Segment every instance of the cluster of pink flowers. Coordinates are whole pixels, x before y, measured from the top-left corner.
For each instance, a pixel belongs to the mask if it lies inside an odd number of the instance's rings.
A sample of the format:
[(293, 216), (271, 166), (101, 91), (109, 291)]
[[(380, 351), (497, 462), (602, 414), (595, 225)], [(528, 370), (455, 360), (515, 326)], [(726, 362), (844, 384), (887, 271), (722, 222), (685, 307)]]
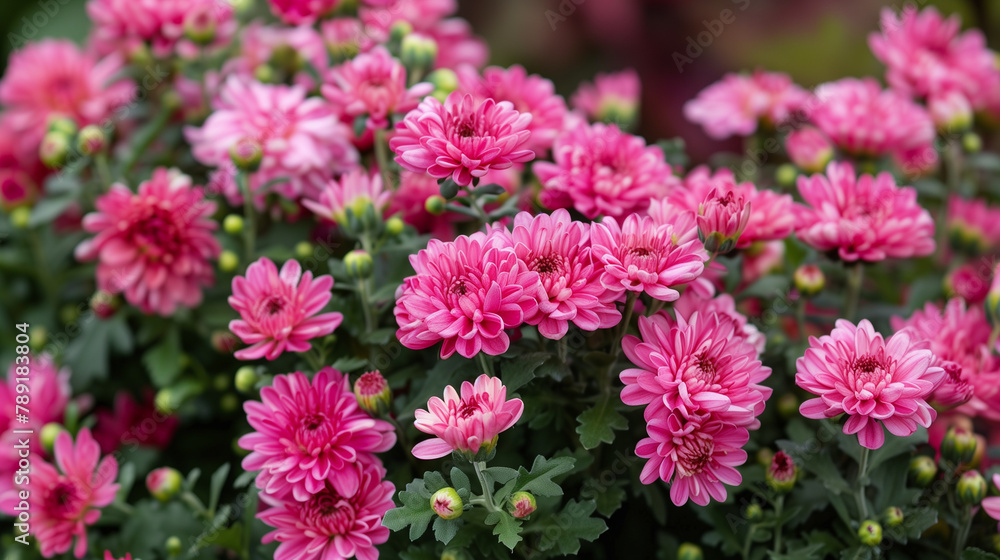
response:
[(119, 0), (88, 0), (87, 13), (94, 24), (91, 41), (97, 51), (105, 54), (113, 52), (128, 56), (137, 56), (140, 51), (148, 48), (155, 57), (165, 58), (173, 54), (191, 58), (199, 55), (198, 44), (203, 37), (219, 45), (226, 44), (237, 28), (231, 3), (214, 0), (175, 0), (168, 2), (153, 0), (138, 0), (126, 2)]
[(593, 83), (583, 83), (571, 99), (571, 106), (593, 121), (600, 121), (619, 124), (622, 128), (626, 128), (637, 119), (641, 92), (641, 84), (638, 74), (633, 70), (629, 69), (618, 73), (598, 74)]
[(809, 102), (809, 93), (793, 83), (787, 75), (757, 70), (753, 75), (728, 74), (720, 81), (708, 87), (684, 106), (684, 114), (691, 121), (702, 125), (711, 138), (722, 139), (733, 135), (748, 136), (754, 133), (761, 122), (773, 127), (788, 121), (796, 112), (805, 109)]
[(967, 199), (957, 195), (951, 195), (948, 200), (946, 227), (954, 242), (964, 247), (981, 252), (988, 252), (1000, 246), (1000, 207), (990, 205), (984, 200), (979, 198)]

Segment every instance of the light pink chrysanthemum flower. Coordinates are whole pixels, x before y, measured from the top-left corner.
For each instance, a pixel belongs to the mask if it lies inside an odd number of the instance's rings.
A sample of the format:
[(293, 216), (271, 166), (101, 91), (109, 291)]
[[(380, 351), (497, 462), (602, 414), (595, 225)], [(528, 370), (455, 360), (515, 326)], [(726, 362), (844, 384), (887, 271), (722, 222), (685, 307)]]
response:
[(507, 351), (511, 340), (505, 330), (515, 328), (534, 317), (538, 310), (538, 301), (547, 299), (538, 274), (520, 261), (506, 238), (495, 234), (488, 236), (481, 232), (468, 236), (460, 236), (452, 243), (431, 239), (426, 248), (409, 257), (416, 274), (405, 279), (399, 291), (394, 312), (399, 328), (397, 336), (403, 345), (412, 349), (423, 349), (442, 341), (440, 356), (447, 359), (457, 351), (462, 357), (471, 358), (481, 351), (491, 355), (499, 355)]
[(290, 199), (318, 194), (334, 172), (344, 172), (354, 168), (358, 160), (358, 154), (350, 142), (351, 132), (338, 120), (331, 107), (322, 99), (307, 96), (306, 90), (300, 86), (266, 85), (231, 76), (226, 81), (213, 105), (214, 110), (201, 128), (188, 127), (185, 132), (195, 158), (203, 164), (220, 168), (213, 180), (226, 194), (231, 203), (240, 204), (243, 198), (236, 185), (230, 154), (231, 148), (241, 141), (256, 142), (262, 147), (263, 157), (259, 170), (252, 174), (249, 187), (262, 207), (264, 193), (257, 193), (266, 183), (279, 180), (269, 188)]
[(493, 169), (506, 169), (517, 163), (523, 163), (534, 159), (534, 153), (526, 147), (531, 135), (530, 129), (531, 113), (519, 113), (510, 102), (487, 99), (477, 103), (471, 95), (455, 92), (450, 93), (444, 104), (433, 97), (427, 97), (396, 126), (396, 134), (389, 140), (390, 148), (397, 154), (395, 160), (406, 169), (416, 172), (425, 172), (438, 179), (451, 178), (460, 186), (467, 186)]
[(791, 161), (802, 170), (808, 173), (817, 173), (823, 171), (834, 156), (833, 145), (819, 129), (811, 126), (805, 126), (789, 133), (785, 141), (785, 148)]
[(582, 83), (570, 100), (573, 108), (584, 113), (591, 121), (615, 122), (626, 126), (635, 120), (638, 114), (641, 91), (641, 83), (637, 72), (631, 68), (615, 73), (597, 74), (593, 83)]
[(534, 151), (536, 157), (543, 157), (547, 153), (556, 137), (563, 129), (566, 110), (566, 104), (563, 98), (555, 93), (555, 87), (551, 81), (534, 74), (529, 75), (521, 65), (512, 65), (509, 69), (493, 66), (484, 69), (481, 75), (474, 67), (464, 65), (458, 69), (459, 91), (473, 95), (478, 102), (490, 98), (499, 101), (509, 101), (518, 112), (531, 114), (532, 118), (527, 128), (532, 133), (525, 148)]
[(713, 298), (707, 298), (692, 291), (686, 291), (674, 304), (674, 309), (678, 317), (690, 320), (694, 313), (699, 312), (703, 317), (713, 315), (728, 317), (736, 323), (735, 336), (740, 337), (752, 346), (758, 354), (764, 352), (767, 337), (753, 325), (749, 323), (747, 317), (735, 309), (735, 301), (730, 294), (721, 294)]
[(515, 252), (528, 269), (537, 272), (544, 288), (545, 297), (539, 301), (539, 313), (527, 323), (538, 325), (540, 335), (552, 339), (560, 339), (567, 333), (569, 321), (586, 331), (613, 327), (619, 323), (621, 316), (614, 303), (618, 292), (607, 290), (600, 281), (603, 270), (602, 263), (592, 261), (588, 225), (573, 221), (566, 210), (560, 209), (550, 215), (544, 214), (533, 216), (525, 211), (515, 216), (513, 229), (510, 234)]
[(874, 79), (847, 78), (817, 86), (815, 91), (816, 101), (809, 106), (808, 115), (812, 122), (837, 146), (848, 153), (860, 156), (877, 156), (902, 153), (914, 149), (932, 146), (935, 136), (935, 127), (929, 115), (925, 109), (893, 90), (883, 90)]
[(311, 271), (304, 272), (296, 260), (288, 260), (279, 271), (270, 259), (262, 257), (249, 266), (245, 276), (236, 276), (232, 283), (232, 294), (228, 299), (229, 304), (240, 314), (241, 319), (231, 321), (228, 328), (245, 343), (253, 345), (235, 352), (235, 358), (242, 360), (251, 360), (263, 357), (272, 361), (286, 351), (305, 352), (311, 348), (309, 340), (331, 334), (343, 320), (343, 315), (336, 312), (318, 314), (330, 300), (333, 278), (327, 274), (314, 279)]
[(435, 69), (446, 68), (452, 69), (467, 65), (477, 68), (481, 68), (486, 64), (490, 57), (489, 47), (485, 40), (473, 34), (473, 30), (469, 22), (463, 18), (455, 17), (442, 20), (429, 29), (423, 32), (436, 42), (438, 46), (438, 54), (435, 61)]
[[(75, 558), (83, 558), (87, 551), (87, 527), (97, 522), (101, 515), (100, 509), (113, 502), (119, 486), (114, 483), (118, 470), (117, 460), (110, 455), (101, 459), (99, 446), (92, 437), (88, 428), (82, 428), (78, 434), (75, 445), (70, 434), (64, 431), (57, 436), (54, 446), (55, 466), (39, 458), (32, 459), (30, 485), (20, 490), (29, 490), (32, 498), (31, 520), (32, 535), (39, 543), (42, 555), (46, 558), (72, 550)], [(0, 510), (10, 515), (16, 515), (14, 508), (20, 500), (15, 493), (8, 493), (0, 503)]]
[(699, 505), (707, 505), (711, 499), (725, 501), (727, 494), (725, 485), (736, 486), (742, 482), (742, 476), (736, 468), (746, 462), (747, 454), (742, 448), (749, 440), (749, 430), (722, 421), (710, 413), (698, 414), (686, 417), (675, 409), (648, 421), (647, 428), (648, 437), (640, 440), (636, 447), (637, 456), (648, 459), (640, 475), (640, 481), (648, 485), (659, 479), (671, 482), (670, 493), (672, 502), (679, 507), (690, 500)]
[(482, 449), (488, 452), (495, 448), (499, 434), (514, 425), (523, 413), (524, 405), (520, 399), (506, 399), (507, 390), (500, 379), (483, 374), (476, 379), (475, 383), (463, 382), (460, 394), (451, 385), (445, 388), (443, 400), (435, 396), (428, 400), (428, 410), (418, 409), (415, 413), (415, 426), (418, 430), (436, 437), (418, 443), (411, 451), (415, 457), (427, 460), (439, 458), (456, 451), (474, 456)]
[(389, 127), (389, 117), (396, 113), (405, 113), (417, 107), (421, 98), (433, 91), (434, 85), (427, 83), (419, 83), (407, 89), (407, 73), (405, 67), (383, 47), (379, 46), (332, 69), (322, 90), (323, 95), (350, 117), (367, 116), (367, 127), (373, 130)]
[(321, 17), (330, 13), (336, 8), (341, 0), (268, 0), (272, 13), (285, 23), (292, 25), (311, 24)]
[(734, 195), (733, 191), (712, 189), (698, 207), (697, 220), (700, 236), (708, 252), (723, 254), (728, 253), (742, 241), (742, 235), (748, 224), (752, 211), (750, 203), (741, 196)]
[(275, 560), (346, 560), (352, 558), (359, 560), (377, 560), (379, 556), (376, 546), (388, 541), (390, 530), (381, 524), (385, 513), (394, 507), (392, 498), (395, 488), (391, 482), (384, 480), (385, 470), (376, 463), (351, 463), (343, 469), (358, 480), (357, 491), (351, 496), (344, 496), (328, 483), (324, 484), (317, 493), (303, 500), (284, 499), (261, 493), (261, 500), (270, 507), (256, 515), (259, 519), (275, 529), (263, 537), (262, 543), (279, 542), (274, 556)]
[(670, 193), (680, 182), (672, 173), (670, 165), (666, 163), (661, 149), (657, 146), (647, 146), (643, 138), (622, 132), (617, 126), (598, 123), (591, 125), (581, 124), (558, 136), (552, 149), (554, 162), (538, 162), (532, 167), (543, 187), (539, 197), (541, 204), (550, 209), (573, 208), (591, 220), (602, 215), (620, 219), (632, 213), (644, 211), (648, 206), (651, 198), (660, 198)]
[(1000, 208), (988, 204), (981, 198), (966, 199), (953, 193), (948, 199), (947, 218), (946, 222), (950, 235), (962, 244), (985, 252), (1000, 244)]
[(915, 6), (907, 6), (899, 13), (889, 8), (883, 9), (881, 16), (881, 33), (872, 33), (869, 37), (869, 44), (875, 56), (887, 66), (887, 80), (893, 88), (903, 93), (922, 98), (930, 97), (950, 91), (960, 92), (977, 108), (982, 108), (988, 89), (1000, 87), (1000, 73), (996, 65), (995, 53), (990, 51), (981, 32), (973, 30), (960, 33), (961, 25), (958, 15), (946, 19), (932, 6), (918, 12)]
[(882, 424), (894, 435), (904, 437), (911, 435), (918, 426), (929, 427), (937, 414), (927, 401), (944, 379), (944, 369), (932, 365), (933, 357), (928, 343), (914, 338), (909, 330), (899, 331), (887, 340), (875, 331), (867, 319), (856, 325), (840, 318), (831, 334), (818, 338), (810, 337), (810, 348), (796, 362), (796, 385), (819, 397), (802, 402), (799, 410), (802, 415), (812, 419), (830, 418), (846, 413), (849, 417), (843, 428), (844, 434), (858, 434), (859, 444), (868, 449), (878, 449), (883, 445), (885, 437)]
[(300, 372), (275, 376), (273, 385), (261, 389), (261, 402), (249, 401), (244, 404), (249, 424), (255, 431), (240, 437), (239, 446), (251, 452), (241, 463), (246, 471), (258, 471), (257, 486), (266, 494), (277, 497), (292, 496), (296, 501), (305, 502), (329, 484), (339, 495), (350, 498), (357, 493), (361, 482), (358, 471), (349, 467), (356, 462), (374, 462), (378, 460), (371, 454), (386, 451), (394, 445), (396, 437), (393, 427), (387, 421), (374, 419), (359, 407), (347, 377), (333, 368), (324, 367), (311, 380)]
[(828, 167), (825, 175), (802, 176), (798, 177), (798, 189), (807, 205), (795, 204), (796, 234), (802, 241), (820, 251), (835, 251), (841, 259), (851, 262), (858, 261), (875, 262), (890, 258), (908, 258), (930, 255), (935, 249), (934, 223), (929, 213), (918, 204), (916, 191), (911, 187), (898, 187), (890, 173), (884, 172), (876, 176), (865, 174), (857, 177), (851, 164), (833, 162)]
[[(672, 202), (667, 198), (657, 199), (652, 200), (647, 212), (657, 226), (667, 224), (673, 228), (672, 237), (677, 245), (684, 245), (692, 241), (700, 245), (696, 213)], [(706, 298), (714, 296), (716, 290), (713, 281), (717, 276), (724, 275), (725, 268), (721, 263), (713, 262), (702, 274), (688, 285), (693, 290)]]
[(134, 86), (130, 80), (122, 79), (124, 59), (116, 54), (100, 59), (82, 51), (70, 41), (47, 39), (26, 46), (11, 55), (3, 78), (0, 82), (0, 105), (4, 105), (4, 124), (16, 131), (18, 142), (27, 152), (36, 154), (51, 118), (70, 117), (80, 126), (102, 123), (133, 98)]
[(357, 170), (345, 174), (338, 180), (331, 180), (320, 193), (317, 201), (309, 198), (303, 199), (302, 204), (318, 216), (335, 222), (342, 225), (347, 225), (346, 209), (351, 209), (354, 215), (360, 219), (368, 205), (374, 206), (376, 216), (381, 216), (389, 201), (391, 193), (383, 190), (381, 176), (377, 174), (369, 175), (365, 170)]
[(219, 255), (221, 248), (212, 233), (218, 224), (209, 218), (216, 211), (216, 203), (204, 200), (204, 190), (191, 184), (191, 178), (174, 169), (157, 168), (149, 180), (141, 183), (136, 194), (121, 184), (116, 184), (96, 201), (96, 212), (84, 216), (83, 225), (86, 230), (98, 235), (81, 243), (74, 252), (78, 260), (98, 259), (97, 280), (99, 289), (114, 293), (123, 293), (128, 302), (145, 312), (169, 316), (179, 307), (196, 307), (202, 300), (202, 288), (214, 284), (214, 273), (210, 261)]
[(680, 314), (675, 323), (663, 311), (650, 317), (639, 317), (640, 337), (626, 336), (621, 343), (625, 354), (637, 367), (624, 370), (619, 376), (625, 386), (621, 394), (622, 401), (631, 406), (647, 405), (645, 415), (647, 419), (663, 416), (671, 410), (677, 410), (687, 416), (709, 412), (730, 423), (755, 429), (760, 425), (757, 417), (764, 411), (765, 401), (771, 396), (771, 389), (761, 384), (772, 372), (758, 360), (757, 351), (744, 335), (737, 321), (727, 314), (694, 312), (687, 318)]
[[(310, 63), (317, 71), (323, 72), (328, 65), (326, 46), (320, 34), (310, 26), (289, 27), (265, 25), (258, 21), (253, 21), (242, 29), (240, 39), (240, 49), (237, 55), (226, 62), (223, 68), (223, 75), (236, 74), (246, 79), (254, 79), (257, 71), (261, 66), (273, 64), (273, 57), (284, 49), (291, 49), (296, 58), (301, 57), (302, 61)], [(310, 90), (317, 86), (314, 77), (300, 68), (276, 68), (283, 72), (294, 70), (293, 82)]]
[(167, 58), (176, 53), (186, 57), (197, 56), (198, 46), (185, 37), (185, 27), (214, 28), (215, 39), (214, 44), (228, 43), (237, 27), (231, 3), (211, 0), (90, 0), (86, 7), (88, 16), (95, 23), (90, 42), (98, 52), (106, 54), (113, 52), (128, 55), (147, 45), (151, 48), (152, 54), (159, 58)]
[(607, 217), (600, 223), (594, 223), (591, 228), (592, 253), (594, 260), (604, 264), (604, 273), (600, 279), (606, 288), (619, 291), (645, 292), (654, 298), (666, 301), (675, 301), (680, 296), (675, 287), (692, 281), (700, 275), (708, 258), (703, 246), (696, 238), (680, 243), (680, 234), (675, 238), (675, 227), (671, 224), (658, 225), (652, 218), (629, 215), (621, 228), (615, 218)]
[(756, 131), (759, 121), (763, 120), (771, 125), (777, 125), (787, 120), (796, 111), (804, 108), (809, 98), (809, 93), (793, 83), (786, 74), (772, 73), (758, 70), (753, 75), (727, 74), (722, 80), (711, 85), (685, 104), (684, 113), (688, 120), (702, 125), (710, 137), (717, 139), (723, 139), (733, 135), (748, 136)]

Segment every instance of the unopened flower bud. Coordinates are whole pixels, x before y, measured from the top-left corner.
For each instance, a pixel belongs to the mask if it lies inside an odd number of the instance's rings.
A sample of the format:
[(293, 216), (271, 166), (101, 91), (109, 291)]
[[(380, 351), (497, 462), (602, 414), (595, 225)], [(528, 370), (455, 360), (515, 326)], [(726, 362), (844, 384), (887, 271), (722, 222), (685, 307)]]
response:
[(942, 459), (946, 460), (956, 465), (961, 464), (967, 464), (971, 462), (976, 453), (978, 443), (973, 433), (961, 427), (951, 426), (946, 433), (941, 443), (940, 450)]
[(969, 153), (978, 153), (982, 148), (982, 140), (980, 136), (973, 132), (964, 133), (962, 140), (962, 145), (965, 151)]
[(531, 493), (520, 491), (522, 492), (515, 492), (510, 498), (510, 506), (509, 513), (515, 518), (519, 519), (527, 517), (537, 509), (537, 505), (535, 497)]
[(990, 287), (987, 281), (980, 274), (976, 267), (971, 264), (966, 263), (948, 273), (944, 280), (943, 289), (949, 299), (957, 297), (962, 299), (969, 305), (977, 305), (986, 299)]
[(72, 118), (64, 117), (53, 117), (48, 121), (46, 132), (48, 133), (52, 132), (62, 134), (68, 137), (71, 137), (77, 133), (78, 129), (76, 122)]
[(244, 139), (235, 143), (230, 149), (230, 157), (238, 169), (247, 172), (255, 172), (260, 166), (263, 155), (262, 147), (260, 143), (251, 139)]
[(452, 179), (447, 179), (440, 182), (439, 189), (440, 195), (445, 199), (451, 199), (456, 197), (459, 192), (459, 187)]
[(50, 168), (55, 169), (62, 167), (66, 162), (68, 158), (70, 146), (69, 136), (59, 132), (49, 132), (44, 136), (39, 148), (39, 157), (43, 164)]
[(785, 493), (791, 491), (795, 484), (797, 476), (797, 467), (791, 457), (783, 451), (779, 451), (773, 455), (772, 461), (765, 474), (766, 481), (769, 487), (776, 492), (781, 493)]
[(146, 485), (148, 490), (153, 497), (162, 502), (168, 501), (180, 492), (183, 480), (182, 475), (175, 469), (168, 467), (163, 467), (154, 470), (149, 473), (146, 478)]
[(425, 208), (427, 212), (433, 215), (439, 215), (443, 214), (446, 208), (447, 201), (442, 196), (436, 195), (432, 195), (425, 200)]
[(227, 393), (222, 396), (220, 400), (220, 407), (223, 412), (231, 413), (235, 411), (239, 408), (240, 402), (239, 398), (234, 393)]
[(874, 547), (880, 544), (882, 540), (882, 529), (879, 523), (873, 520), (867, 520), (862, 522), (857, 534), (862, 544), (870, 547)]
[(776, 182), (783, 187), (790, 187), (794, 185), (799, 174), (799, 171), (795, 165), (786, 163), (778, 166), (775, 173)]
[(354, 393), (360, 408), (374, 416), (380, 416), (389, 410), (391, 402), (391, 390), (386, 380), (379, 371), (366, 372), (358, 378), (354, 385)]
[(170, 536), (165, 542), (164, 547), (169, 557), (174, 557), (179, 556), (183, 551), (183, 544), (179, 537), (175, 536)]
[(353, 250), (344, 256), (344, 265), (349, 276), (355, 279), (366, 279), (372, 276), (373, 269), (373, 260), (371, 256), (367, 251), (361, 250)]
[(225, 272), (231, 272), (236, 270), (239, 265), (239, 258), (233, 251), (225, 250), (221, 252), (219, 259), (219, 269)]
[(66, 430), (60, 423), (50, 422), (43, 426), (40, 432), (40, 438), (43, 449), (49, 454), (53, 453), (55, 441), (59, 434)]
[(400, 60), (410, 73), (414, 72), (423, 73), (433, 68), (438, 52), (438, 46), (436, 41), (428, 36), (415, 33), (410, 33), (402, 39), (400, 50)]
[(385, 223), (386, 231), (389, 235), (394, 237), (400, 235), (404, 231), (405, 227), (405, 223), (401, 218), (397, 216), (393, 216), (388, 219)]
[(234, 383), (237, 390), (244, 393), (249, 393), (253, 391), (260, 378), (255, 369), (251, 366), (242, 366), (236, 371)]
[(825, 276), (821, 269), (816, 264), (805, 264), (798, 267), (793, 274), (794, 285), (801, 295), (805, 297), (810, 297), (815, 295), (822, 291), (825, 286)]
[(295, 253), (298, 258), (303, 260), (307, 259), (311, 257), (313, 253), (313, 245), (307, 241), (302, 241), (295, 245)]
[(17, 229), (26, 229), (29, 223), (31, 214), (31, 209), (25, 206), (21, 206), (13, 209), (10, 213), (10, 220), (13, 227)]
[(44, 348), (48, 341), (48, 331), (43, 325), (37, 325), (29, 328), (28, 334), (30, 338), (29, 344), (32, 350), (36, 352), (40, 352)]
[(244, 226), (244, 220), (242, 216), (235, 214), (228, 214), (223, 221), (223, 230), (232, 235), (236, 235), (242, 233)]
[(107, 319), (113, 316), (117, 311), (120, 306), (120, 300), (117, 295), (104, 290), (98, 290), (91, 298), (89, 303), (92, 311), (99, 319)]
[(223, 330), (218, 330), (211, 333), (211, 344), (214, 350), (222, 354), (232, 354), (239, 344), (239, 339), (231, 332)]
[(746, 202), (742, 196), (735, 196), (731, 190), (723, 194), (714, 188), (706, 199), (699, 206), (697, 220), (699, 236), (709, 253), (724, 255), (736, 248), (740, 237), (747, 225), (751, 211), (750, 204)]
[(389, 41), (392, 43), (398, 44), (402, 42), (405, 37), (413, 33), (413, 26), (408, 21), (402, 20), (398, 20), (391, 25)]
[(746, 519), (752, 522), (759, 520), (763, 517), (763, 510), (759, 504), (755, 503), (752, 503), (746, 507), (745, 513)]
[(952, 91), (941, 95), (932, 95), (928, 100), (928, 109), (934, 123), (940, 132), (958, 132), (968, 129), (972, 123), (972, 109), (964, 94), (957, 91)]
[(462, 515), (463, 511), (463, 502), (455, 488), (447, 487), (441, 489), (434, 493), (430, 499), (430, 504), (432, 508), (439, 517), (447, 520), (456, 519)]
[(759, 449), (756, 455), (756, 459), (758, 464), (764, 467), (769, 467), (771, 464), (773, 459), (774, 453), (772, 450), (766, 447), (762, 447), (764, 448)]
[(265, 84), (275, 84), (278, 80), (277, 73), (273, 67), (267, 64), (258, 65), (254, 70), (254, 78), (259, 82)]
[(956, 486), (956, 496), (961, 503), (968, 505), (978, 505), (986, 495), (987, 489), (986, 481), (978, 471), (971, 470), (963, 473), (959, 479)]
[(91, 156), (101, 152), (105, 146), (106, 138), (104, 133), (98, 125), (86, 125), (79, 133), (77, 137), (77, 148), (82, 154)]
[(925, 488), (933, 481), (937, 474), (938, 469), (933, 459), (927, 456), (921, 455), (911, 459), (908, 471), (908, 479), (910, 483), (919, 488)]
[(183, 25), (185, 36), (193, 42), (200, 45), (206, 45), (212, 43), (216, 36), (216, 20), (212, 13), (213, 7), (209, 4), (205, 4), (195, 8), (186, 14)]
[(432, 72), (426, 77), (425, 81), (431, 83), (435, 88), (432, 95), (440, 101), (444, 102), (448, 95), (458, 88), (458, 80), (457, 75), (453, 70), (445, 68), (440, 68)]
[(885, 511), (884, 516), (886, 523), (889, 527), (898, 527), (903, 523), (904, 519), (903, 511), (898, 507), (890, 506)]
[(802, 170), (808, 173), (817, 173), (823, 171), (829, 161), (833, 158), (834, 152), (832, 143), (821, 131), (816, 128), (808, 126), (792, 132), (787, 137), (785, 147), (791, 161)]
[(154, 399), (154, 403), (157, 410), (161, 413), (171, 415), (175, 413), (178, 405), (174, 392), (167, 388), (165, 388), (158, 391)]
[(703, 560), (704, 556), (702, 550), (698, 545), (689, 542), (685, 542), (678, 547), (677, 554), (677, 560)]
[(786, 393), (778, 399), (778, 411), (781, 416), (786, 419), (796, 416), (799, 412), (799, 399), (792, 393)]

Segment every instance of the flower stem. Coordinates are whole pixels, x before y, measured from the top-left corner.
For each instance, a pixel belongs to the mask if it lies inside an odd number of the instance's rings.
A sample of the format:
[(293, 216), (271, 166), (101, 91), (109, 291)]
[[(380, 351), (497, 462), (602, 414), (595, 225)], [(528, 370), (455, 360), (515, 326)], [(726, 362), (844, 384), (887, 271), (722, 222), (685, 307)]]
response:
[(303, 354), (312, 369), (317, 373), (323, 366), (323, 362), (322, 358), (319, 354), (319, 351), (314, 348), (311, 348)]
[(775, 556), (780, 555), (782, 544), (782, 532), (783, 524), (780, 518), (783, 512), (784, 498), (786, 497), (782, 494), (777, 497), (774, 503), (776, 523), (775, 529), (773, 551)]
[(806, 318), (806, 299), (800, 295), (796, 305), (796, 320), (799, 333), (799, 340), (805, 340), (807, 336), (806, 327), (807, 327)]
[(870, 451), (867, 447), (862, 447), (859, 462), (859, 468), (856, 487), (857, 485), (856, 499), (859, 512), (863, 521), (868, 518), (867, 500), (865, 496), (867, 484), (867, 471)]
[(375, 320), (373, 311), (371, 305), (369, 292), (370, 284), (370, 279), (366, 278), (357, 280), (357, 289), (361, 302), (363, 312), (365, 327), (365, 332), (370, 335), (375, 329)]
[(109, 190), (112, 180), (107, 154), (103, 150), (94, 156), (97, 177), (100, 184), (100, 192), (106, 192)]
[(849, 321), (853, 321), (857, 310), (863, 277), (863, 264), (860, 260), (848, 266), (847, 289), (847, 295), (845, 307), (845, 318)]
[(476, 461), (473, 465), (481, 486), (486, 509), (491, 512), (498, 511), (498, 509), (493, 500), (492, 489), (486, 480), (484, 470), (486, 467), (486, 462)]
[(386, 131), (381, 128), (375, 130), (375, 140), (374, 144), (376, 159), (380, 172), (383, 184), (383, 189), (389, 191), (393, 191), (393, 184), (390, 175), (390, 162), (388, 153), (388, 145), (386, 137)]
[(568, 341), (566, 336), (564, 336), (557, 342), (557, 350), (558, 356), (561, 362), (565, 363), (567, 359), (568, 353)]
[(621, 342), (628, 329), (629, 322), (633, 313), (635, 303), (639, 293), (634, 291), (628, 291), (627, 294), (622, 319), (611, 350), (611, 356), (616, 357), (621, 353)]
[(493, 369), (489, 363), (485, 354), (481, 351), (476, 355), (479, 361), (483, 371), (486, 375), (493, 376)]
[(244, 210), (246, 223), (243, 229), (244, 246), (245, 254), (245, 263), (248, 267), (253, 260), (255, 252), (256, 224), (256, 219), (255, 210), (251, 193), (249, 187), (249, 177), (243, 170), (237, 171), (236, 181), (244, 200)]
[(942, 263), (946, 253), (947, 231), (946, 225), (947, 219), (948, 200), (949, 196), (958, 192), (962, 171), (962, 153), (959, 141), (952, 138), (947, 138), (943, 151), (943, 158), (946, 175), (945, 179), (946, 195), (944, 201), (939, 209), (936, 226), (936, 260)]
[(965, 547), (971, 527), (973, 515), (970, 506), (963, 506), (963, 510), (959, 530), (956, 536), (954, 551), (954, 556), (955, 560), (960, 560), (965, 549)]
[(757, 526), (756, 524), (751, 524), (748, 529), (748, 531), (744, 543), (741, 555), (742, 560), (749, 560), (754, 533), (755, 533)]

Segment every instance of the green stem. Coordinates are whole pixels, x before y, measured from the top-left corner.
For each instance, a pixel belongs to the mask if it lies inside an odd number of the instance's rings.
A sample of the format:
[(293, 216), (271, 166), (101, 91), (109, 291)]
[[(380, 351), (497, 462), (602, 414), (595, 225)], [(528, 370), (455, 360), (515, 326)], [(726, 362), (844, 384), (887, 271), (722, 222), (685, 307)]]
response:
[(559, 358), (561, 362), (565, 363), (567, 359), (568, 353), (568, 341), (566, 336), (564, 336), (557, 342), (557, 353)]
[(390, 191), (394, 190), (390, 175), (390, 162), (388, 152), (388, 144), (386, 138), (386, 133), (384, 129), (376, 129), (374, 134), (375, 138), (374, 144), (375, 150), (376, 160), (378, 164), (383, 184), (383, 189)]
[(666, 302), (654, 298), (652, 302), (647, 311), (646, 316), (650, 317), (654, 315), (660, 311), (664, 306)]
[(173, 107), (163, 106), (152, 122), (140, 131), (138, 139), (135, 146), (122, 166), (121, 171), (123, 178), (127, 178), (141, 157), (159, 136), (163, 129), (169, 121), (175, 110)]
[(1000, 321), (993, 328), (989, 340), (989, 348), (991, 352), (995, 352), (996, 343), (1000, 334)]
[(486, 509), (491, 512), (499, 511), (493, 500), (492, 489), (486, 480), (484, 470), (486, 467), (486, 462), (476, 461), (473, 465), (481, 486)]
[(853, 321), (857, 310), (861, 289), (863, 278), (863, 264), (860, 260), (848, 266), (847, 287), (847, 293), (845, 307), (845, 318), (849, 321)]
[(621, 342), (624, 336), (627, 332), (636, 301), (639, 293), (634, 291), (628, 291), (624, 308), (623, 317), (616, 335), (614, 343), (611, 350), (611, 356), (616, 357), (621, 353)]
[(773, 551), (775, 556), (780, 555), (782, 546), (782, 531), (783, 525), (781, 518), (783, 511), (784, 500), (785, 496), (782, 494), (777, 497), (774, 505), (776, 522), (774, 540)]
[(943, 161), (946, 175), (945, 180), (946, 191), (945, 202), (941, 204), (937, 215), (936, 232), (936, 260), (942, 263), (946, 253), (947, 233), (947, 201), (949, 196), (958, 192), (962, 173), (962, 150), (958, 140), (948, 138), (943, 151)]
[(754, 533), (755, 533), (757, 526), (756, 524), (751, 524), (748, 530), (746, 537), (744, 541), (741, 557), (744, 560), (749, 560)]
[(127, 503), (116, 500), (110, 504), (113, 508), (119, 510), (124, 514), (128, 516), (134, 515), (134, 509)]
[(806, 339), (807, 335), (806, 328), (806, 298), (800, 295), (796, 305), (796, 320), (799, 333), (799, 339), (802, 340)]
[(210, 512), (207, 509), (197, 496), (190, 492), (183, 492), (180, 496), (181, 501), (190, 507), (194, 511), (196, 515), (202, 516), (208, 519), (212, 519), (215, 516)]
[(244, 200), (244, 206), (245, 222), (243, 230), (243, 234), (245, 257), (245, 263), (248, 267), (253, 260), (255, 253), (256, 227), (256, 214), (252, 195), (249, 186), (249, 175), (245, 172), (241, 170), (237, 172), (236, 181)]
[(373, 311), (371, 306), (369, 290), (370, 279), (366, 278), (357, 280), (357, 288), (360, 298), (362, 306), (365, 326), (365, 332), (370, 335), (375, 329), (375, 321)]
[(56, 295), (57, 285), (53, 283), (53, 277), (51, 271), (47, 270), (45, 265), (46, 261), (45, 257), (46, 253), (37, 230), (33, 228), (28, 230), (36, 267), (36, 275), (46, 297), (52, 297)]
[(95, 165), (96, 167), (97, 177), (100, 183), (100, 192), (107, 192), (111, 186), (112, 180), (107, 154), (102, 151), (94, 156)]
[(856, 487), (857, 487), (856, 495), (857, 505), (862, 521), (867, 520), (868, 516), (867, 502), (865, 496), (867, 484), (867, 471), (870, 451), (867, 447), (862, 447), (859, 462), (859, 468)]
[(484, 352), (480, 351), (477, 355), (481, 367), (484, 373), (492, 377), (494, 374), (493, 369), (489, 363), (487, 358)]
[(964, 510), (962, 516), (959, 531), (956, 536), (954, 551), (954, 556), (955, 560), (960, 560), (964, 551), (970, 530), (973, 517), (970, 506), (964, 506)]
[(303, 354), (310, 367), (316, 372), (323, 368), (323, 358), (319, 355), (319, 351), (314, 348), (311, 348)]

